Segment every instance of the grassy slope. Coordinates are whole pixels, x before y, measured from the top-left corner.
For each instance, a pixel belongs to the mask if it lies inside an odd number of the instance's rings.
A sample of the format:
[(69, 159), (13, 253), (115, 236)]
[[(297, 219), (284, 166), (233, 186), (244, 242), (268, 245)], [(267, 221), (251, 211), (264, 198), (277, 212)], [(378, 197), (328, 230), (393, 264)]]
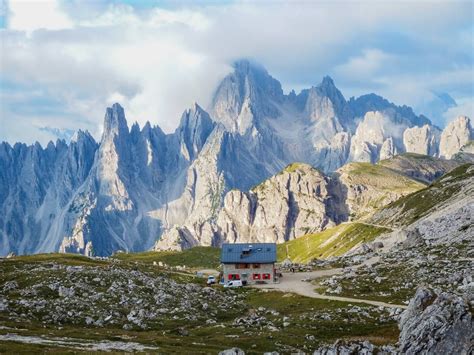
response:
[(403, 196), (423, 188), (427, 186), (419, 182), (384, 166), (358, 162), (346, 164), (336, 172), (340, 179), (349, 190), (347, 202), (351, 209), (351, 216), (352, 220), (356, 220), (367, 217), (376, 211)]
[[(286, 258), (286, 251), (288, 247), (289, 258), (294, 262), (308, 262), (315, 258), (326, 258), (332, 256), (338, 256), (345, 253), (360, 243), (364, 243), (372, 241), (379, 235), (390, 229), (368, 225), (361, 223), (342, 224), (318, 233), (306, 235), (291, 241), (281, 244), (277, 246), (278, 260), (281, 261)], [(334, 239), (328, 242), (329, 239), (334, 237)]]
[(424, 187), (425, 185), (417, 181), (395, 171), (378, 164), (376, 165), (369, 163), (364, 163), (359, 162), (355, 163), (351, 163), (344, 166), (341, 170), (350, 175), (349, 176), (349, 181), (359, 184), (363, 184), (382, 191), (393, 192), (412, 192)]
[(108, 264), (104, 261), (96, 259), (92, 259), (83, 255), (75, 254), (51, 253), (47, 253), (43, 254), (37, 254), (31, 255), (17, 256), (11, 259), (6, 259), (17, 262), (34, 263), (40, 263), (55, 262), (60, 263), (65, 265), (76, 266), (82, 265), (85, 266), (99, 266)]
[(460, 165), (461, 163), (453, 160), (449, 160), (413, 153), (403, 153), (405, 154), (398, 155), (391, 159), (382, 160), (378, 164), (404, 175), (408, 176), (414, 179), (428, 184), (433, 181), (436, 177), (440, 177)]
[[(465, 164), (453, 170), (439, 179), (429, 186), (406, 196), (390, 204), (385, 208), (374, 215), (371, 219), (372, 223), (383, 224), (388, 226), (401, 225), (407, 225), (426, 215), (435, 207), (446, 201), (460, 191), (460, 185), (464, 185), (470, 179), (474, 178), (474, 169), (468, 173), (467, 171), (471, 164)], [(474, 193), (471, 186), (470, 192)]]
[(114, 258), (125, 261), (134, 261), (146, 263), (151, 263), (160, 261), (170, 266), (180, 266), (184, 265), (190, 268), (217, 268), (220, 264), (220, 249), (212, 247), (193, 247), (195, 248), (188, 249), (181, 252), (175, 251), (153, 251), (138, 253), (120, 253), (113, 256)]

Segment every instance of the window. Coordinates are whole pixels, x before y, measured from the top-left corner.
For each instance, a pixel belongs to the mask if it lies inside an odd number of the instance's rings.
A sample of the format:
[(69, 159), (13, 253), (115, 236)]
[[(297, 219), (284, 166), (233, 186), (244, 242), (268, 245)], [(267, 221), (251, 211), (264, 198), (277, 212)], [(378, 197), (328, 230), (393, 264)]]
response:
[(228, 280), (240, 280), (240, 275), (238, 274), (228, 274)]
[(245, 264), (241, 263), (243, 264), (236, 264), (236, 269), (247, 269), (251, 266), (249, 264)]
[(259, 264), (253, 264), (253, 268), (256, 269), (261, 267), (261, 265)]
[(271, 279), (271, 275), (269, 273), (265, 273), (264, 275), (263, 273), (263, 278), (264, 280), (268, 280)]
[(261, 278), (261, 274), (253, 274), (253, 279), (256, 280), (260, 280)]

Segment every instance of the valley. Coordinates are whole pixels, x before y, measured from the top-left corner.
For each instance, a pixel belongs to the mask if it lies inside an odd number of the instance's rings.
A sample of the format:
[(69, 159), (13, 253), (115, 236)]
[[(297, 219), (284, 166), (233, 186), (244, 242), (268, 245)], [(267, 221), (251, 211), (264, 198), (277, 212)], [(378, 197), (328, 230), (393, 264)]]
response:
[[(196, 105), (184, 112), (176, 132), (166, 134), (157, 126), (128, 126), (124, 109), (117, 103), (106, 109), (103, 135), (98, 143), (88, 132), (78, 131), (69, 143), (59, 140), (46, 146), (0, 143), (0, 352), (121, 352), (218, 354), (309, 353), (324, 355), (336, 353), (395, 354), (472, 352), (474, 285), (474, 173), (473, 130), (470, 119), (461, 115), (442, 130), (407, 106), (398, 106), (373, 93), (346, 100), (329, 76), (312, 88), (284, 95), (281, 84), (259, 65), (245, 60), (234, 63), (233, 71), (220, 82), (208, 110)], [(275, 243), (277, 267), (283, 273), (277, 282), (236, 288), (206, 283), (208, 274), (220, 280), (222, 244), (250, 244)], [(267, 279), (278, 274), (256, 273), (253, 280)], [(255, 267), (238, 259), (236, 269)]]

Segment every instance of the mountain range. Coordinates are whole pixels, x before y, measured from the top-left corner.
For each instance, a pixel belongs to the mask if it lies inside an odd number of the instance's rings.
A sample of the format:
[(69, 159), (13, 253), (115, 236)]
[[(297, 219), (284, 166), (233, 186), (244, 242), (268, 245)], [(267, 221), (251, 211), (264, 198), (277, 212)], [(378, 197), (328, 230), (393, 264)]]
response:
[[(119, 250), (178, 249), (196, 245), (219, 245), (224, 241), (287, 241), (309, 232), (316, 232), (354, 218), (361, 218), (378, 208), (419, 189), (464, 161), (472, 159), (474, 132), (469, 118), (461, 115), (442, 130), (407, 106), (398, 106), (373, 93), (346, 100), (329, 76), (318, 85), (297, 93), (284, 94), (280, 83), (261, 66), (246, 60), (235, 62), (233, 72), (226, 76), (218, 86), (207, 110), (196, 104), (184, 112), (176, 132), (167, 135), (157, 126), (128, 126), (123, 108), (118, 104), (106, 109), (103, 135), (98, 143), (88, 132), (77, 131), (68, 145), (62, 139), (46, 146), (0, 143), (0, 255), (59, 251), (106, 256)], [(386, 165), (406, 153), (430, 156), (435, 163), (401, 173)]]

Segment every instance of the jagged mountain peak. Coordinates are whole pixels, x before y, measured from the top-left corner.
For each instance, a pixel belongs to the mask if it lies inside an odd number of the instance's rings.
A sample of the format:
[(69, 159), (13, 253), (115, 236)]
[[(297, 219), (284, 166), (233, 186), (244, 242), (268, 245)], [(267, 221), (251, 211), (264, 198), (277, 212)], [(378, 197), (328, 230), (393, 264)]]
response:
[(257, 121), (262, 117), (269, 116), (276, 117), (279, 112), (272, 102), (281, 102), (284, 97), (283, 91), (280, 82), (272, 77), (262, 66), (248, 60), (241, 60), (234, 63), (234, 71), (227, 75), (217, 87), (208, 111), (215, 120), (222, 123), (229, 131), (237, 131), (244, 134)]
[(202, 109), (196, 102), (191, 108), (183, 112), (181, 119), (180, 124), (176, 131), (181, 141), (186, 148), (187, 153), (186, 159), (192, 160), (195, 158), (204, 145), (208, 137), (214, 128), (215, 124), (207, 112)]
[(330, 89), (336, 88), (334, 81), (329, 75), (327, 75), (323, 77), (322, 82), (317, 86), (322, 89), (327, 89), (332, 90)]
[(455, 119), (451, 122), (456, 122), (453, 124), (461, 124), (467, 126), (465, 127), (470, 127), (470, 129), (472, 129), (471, 125), (471, 121), (469, 117), (468, 116), (460, 115)]
[(133, 137), (134, 134), (138, 134), (140, 131), (140, 127), (137, 121), (135, 121), (130, 128), (130, 132)]
[(257, 62), (251, 59), (246, 58), (242, 58), (234, 61), (232, 66), (234, 69), (234, 73), (238, 73), (240, 74), (247, 75), (251, 72), (260, 72), (263, 74), (268, 74), (267, 70), (260, 64)]
[(106, 109), (106, 113), (104, 119), (104, 129), (103, 138), (109, 135), (121, 135), (129, 132), (127, 122), (125, 118), (125, 115), (123, 107), (120, 104), (116, 103), (110, 107)]
[[(280, 83), (258, 64), (248, 60), (234, 62), (234, 70), (226, 76), (218, 87), (210, 109), (206, 111), (196, 103), (183, 113), (180, 124), (173, 133), (166, 134), (158, 127), (147, 122), (142, 129), (136, 122), (129, 129), (122, 106), (115, 104), (105, 110), (103, 139), (96, 143), (88, 132), (78, 131), (69, 145), (60, 140), (44, 149), (39, 145), (14, 144), (13, 149), (6, 143), (0, 145), (0, 213), (9, 217), (15, 225), (13, 230), (0, 220), (0, 234), (5, 232), (10, 244), (0, 249), (0, 255), (12, 251), (19, 253), (47, 251), (56, 251), (64, 237), (72, 238), (65, 251), (88, 253), (85, 242), (93, 243), (96, 254), (107, 255), (119, 249), (142, 250), (151, 246), (155, 240), (174, 226), (185, 226), (189, 231), (189, 236), (206, 245), (214, 243), (217, 231), (209, 229), (226, 202), (243, 206), (243, 212), (234, 213), (237, 224), (247, 212), (251, 216), (248, 225), (257, 225), (265, 230), (267, 240), (283, 240), (297, 235), (309, 225), (319, 230), (339, 221), (347, 214), (344, 206), (325, 198), (341, 187), (329, 174), (350, 161), (376, 161), (409, 151), (427, 153), (433, 156), (452, 156), (472, 140), (471, 125), (469, 118), (460, 118), (443, 132), (443, 144), (438, 143), (441, 133), (431, 125), (422, 127), (416, 123), (430, 123), (406, 106), (396, 106), (378, 95), (371, 94), (347, 101), (328, 75), (317, 85), (300, 93), (283, 94)], [(277, 182), (278, 193), (288, 199), (281, 205), (276, 204), (272, 193), (268, 193), (268, 203), (254, 197), (265, 191), (248, 190), (253, 186), (261, 186), (263, 181)], [(267, 230), (267, 226), (279, 223), (279, 206), (286, 210), (291, 224), (289, 230)], [(294, 219), (295, 201), (306, 211)], [(360, 192), (355, 187), (353, 205), (357, 208)], [(380, 170), (363, 164), (361, 169), (376, 173)], [(311, 214), (313, 201), (323, 214)], [(236, 188), (242, 191), (225, 198), (226, 192)], [(275, 218), (273, 222), (266, 221), (267, 211)], [(221, 216), (224, 228), (229, 220)], [(342, 196), (343, 191), (336, 191), (334, 196)], [(374, 177), (364, 173), (365, 180)], [(31, 246), (27, 245), (31, 239), (36, 241)], [(438, 154), (440, 145), (444, 154)], [(247, 205), (238, 201), (247, 199)], [(294, 194), (299, 200), (292, 201)]]
[(184, 111), (183, 116), (186, 115), (192, 116), (207, 115), (207, 113), (198, 103), (194, 102), (194, 103), (191, 107)]
[(399, 106), (389, 101), (381, 96), (374, 93), (371, 93), (360, 96), (357, 98), (351, 97), (348, 104), (354, 115), (359, 118), (364, 116), (366, 112), (373, 111), (380, 111), (393, 110), (401, 118), (408, 120), (411, 125), (422, 126), (426, 124), (432, 125), (431, 121), (426, 117), (422, 115), (418, 116), (416, 115), (411, 107), (405, 105)]
[(83, 131), (83, 130), (80, 129), (76, 131), (75, 132), (71, 138), (70, 142), (73, 143), (77, 143), (83, 141), (89, 141), (91, 140), (95, 142), (94, 138), (92, 136), (88, 130)]
[(346, 100), (341, 92), (336, 86), (333, 79), (329, 76), (325, 75), (322, 80), (321, 83), (311, 89), (312, 90), (316, 91), (319, 95), (328, 97), (334, 104), (345, 104)]

